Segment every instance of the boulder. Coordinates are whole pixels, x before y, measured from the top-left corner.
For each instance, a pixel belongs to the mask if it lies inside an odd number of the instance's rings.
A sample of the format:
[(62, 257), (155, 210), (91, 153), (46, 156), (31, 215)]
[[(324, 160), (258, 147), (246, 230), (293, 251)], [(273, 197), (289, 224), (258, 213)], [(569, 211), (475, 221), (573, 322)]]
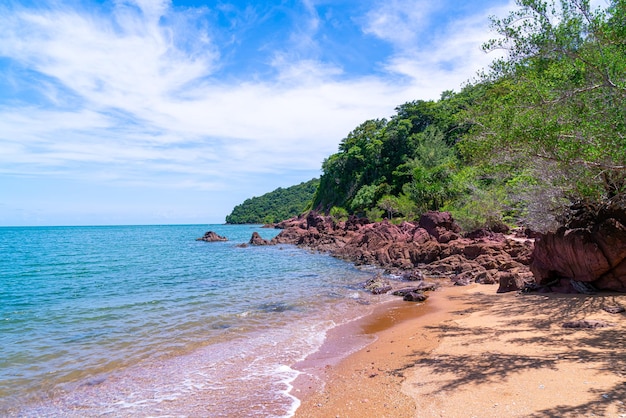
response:
[(610, 211), (600, 210), (594, 218), (584, 217), (587, 225), (578, 220), (552, 233), (547, 233), (536, 239), (535, 245), (530, 266), (538, 285), (544, 285), (562, 279), (569, 279), (579, 282), (587, 282), (599, 290), (609, 290), (621, 292), (626, 292), (626, 225), (623, 220), (626, 216), (626, 209), (618, 210), (614, 208)]
[(228, 238), (221, 236), (216, 233), (212, 231), (209, 231), (205, 233), (203, 237), (195, 239), (198, 241), (213, 242), (225, 241), (228, 241)]
[(404, 301), (421, 302), (422, 302), (428, 299), (428, 296), (423, 293), (415, 292), (409, 292), (404, 295), (403, 298)]
[(253, 233), (249, 242), (250, 245), (258, 246), (269, 245), (271, 244), (271, 242), (262, 238), (256, 231)]
[(450, 213), (446, 212), (429, 211), (421, 216), (419, 222), (419, 226), (426, 230), (429, 234), (442, 243), (446, 243), (454, 239), (458, 239), (461, 229), (454, 221)]
[(499, 287), (496, 293), (504, 293), (514, 291), (518, 291), (523, 290), (526, 282), (523, 277), (518, 274), (510, 272), (499, 272), (498, 277)]

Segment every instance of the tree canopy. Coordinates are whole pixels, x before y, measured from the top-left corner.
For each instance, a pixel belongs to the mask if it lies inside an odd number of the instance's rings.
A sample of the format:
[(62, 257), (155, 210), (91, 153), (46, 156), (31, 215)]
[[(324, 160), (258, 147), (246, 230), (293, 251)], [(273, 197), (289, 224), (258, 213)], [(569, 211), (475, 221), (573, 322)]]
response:
[(300, 214), (310, 207), (312, 199), (319, 184), (319, 179), (312, 179), (310, 181), (286, 188), (279, 188), (273, 191), (260, 196), (247, 199), (241, 204), (236, 206), (231, 213), (226, 218), (226, 223), (233, 224), (274, 223)]
[[(541, 203), (544, 211), (560, 215), (574, 202), (600, 203), (612, 199), (622, 199), (626, 191), (626, 61), (626, 1), (615, 0), (605, 9), (591, 9), (588, 0), (563, 0), (557, 3), (535, 0), (518, 0), (519, 9), (503, 19), (492, 20), (493, 28), (500, 37), (486, 44), (485, 50), (506, 49), (507, 57), (495, 62), (481, 80), (486, 92), (467, 114), (474, 127), (465, 140), (465, 155), (476, 161), (480, 159), (507, 167), (523, 167), (532, 178), (529, 188), (536, 191), (532, 199)], [(531, 221), (542, 220), (537, 215), (529, 217)]]

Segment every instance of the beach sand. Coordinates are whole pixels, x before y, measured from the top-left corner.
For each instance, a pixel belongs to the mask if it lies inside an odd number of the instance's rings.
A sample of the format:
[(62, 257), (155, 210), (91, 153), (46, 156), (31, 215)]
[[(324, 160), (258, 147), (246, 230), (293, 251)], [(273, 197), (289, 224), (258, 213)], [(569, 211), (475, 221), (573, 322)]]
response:
[[(430, 294), (430, 299), (422, 305), (399, 301), (382, 307), (369, 317), (347, 327), (337, 329), (317, 356), (313, 356), (298, 367), (306, 373), (295, 382), (293, 394), (303, 401), (295, 417), (580, 417), (585, 416), (626, 417), (626, 313), (610, 314), (602, 307), (618, 305), (626, 306), (626, 295), (615, 294), (579, 295), (496, 293), (497, 285), (475, 285), (465, 287), (446, 287)], [(332, 355), (333, 350), (339, 352), (346, 347), (341, 339), (350, 335), (372, 339), (368, 345), (343, 359)], [(576, 320), (602, 321), (613, 326), (592, 329), (564, 328), (562, 324)]]

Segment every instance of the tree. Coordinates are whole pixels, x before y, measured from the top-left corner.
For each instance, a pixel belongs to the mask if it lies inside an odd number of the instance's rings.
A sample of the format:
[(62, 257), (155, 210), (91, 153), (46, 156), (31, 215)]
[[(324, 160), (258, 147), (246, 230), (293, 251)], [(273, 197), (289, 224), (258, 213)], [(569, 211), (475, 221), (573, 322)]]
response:
[(393, 220), (393, 215), (399, 212), (400, 205), (397, 197), (389, 195), (385, 195), (378, 201), (377, 206), (381, 209), (385, 211), (389, 220)]
[(428, 127), (420, 136), (419, 143), (414, 152), (415, 157), (405, 165), (411, 175), (411, 180), (403, 186), (403, 190), (406, 195), (410, 196), (420, 213), (430, 210), (440, 210), (455, 194), (455, 190), (452, 184), (452, 175), (456, 169), (457, 162), (454, 151), (446, 144), (444, 136), (438, 127)]
[(386, 119), (377, 119), (364, 122), (352, 131), (341, 142), (339, 146), (339, 152), (328, 157), (322, 164), (323, 173), (320, 180), (320, 186), (314, 198), (313, 207), (327, 210), (334, 206), (349, 207), (356, 194), (363, 186), (372, 184), (380, 180), (381, 176), (379, 172), (381, 161), (382, 133), (387, 123)]
[(553, 205), (555, 213), (563, 213), (568, 205), (577, 201), (601, 203), (614, 199), (623, 199), (626, 192), (626, 77), (626, 0), (615, 0), (605, 9), (591, 9), (587, 0), (562, 0), (558, 3), (538, 0), (518, 0), (519, 10), (513, 12), (506, 18), (492, 21), (493, 27), (500, 37), (484, 45), (485, 50), (504, 49), (508, 56), (495, 62), (481, 80), (486, 93), (469, 112), (473, 128), (464, 145), (465, 155), (512, 167), (531, 168), (538, 182), (537, 186)]
[(374, 185), (365, 185), (359, 189), (354, 198), (351, 205), (353, 210), (356, 212), (363, 211), (369, 208), (371, 208), (376, 201), (377, 187)]

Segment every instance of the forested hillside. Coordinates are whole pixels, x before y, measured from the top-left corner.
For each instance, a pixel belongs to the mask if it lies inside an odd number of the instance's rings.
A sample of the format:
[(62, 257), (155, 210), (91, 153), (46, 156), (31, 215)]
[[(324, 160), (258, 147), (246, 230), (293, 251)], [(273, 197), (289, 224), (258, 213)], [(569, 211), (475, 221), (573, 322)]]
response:
[[(605, 8), (592, 9), (587, 0), (562, 0), (558, 2), (534, 0), (516, 0), (518, 9), (502, 20), (492, 20), (492, 27), (497, 37), (483, 46), (485, 51), (504, 50), (506, 55), (472, 80), (460, 92), (444, 91), (439, 100), (428, 101), (418, 100), (400, 105), (391, 118), (365, 121), (341, 140), (338, 151), (323, 162), (321, 178), (311, 208), (340, 217), (355, 214), (377, 221), (385, 217), (394, 221), (415, 219), (428, 210), (448, 210), (465, 229), (518, 224), (540, 231), (547, 231), (567, 222), (574, 206), (591, 212), (607, 205), (626, 207), (626, 0), (610, 0)], [(289, 214), (271, 206), (269, 198), (261, 201), (250, 200), (235, 209), (226, 221), (235, 223), (280, 220), (305, 208), (302, 201), (290, 207)]]
[(557, 4), (535, 0), (518, 0), (519, 8), (504, 19), (491, 22), (497, 38), (483, 46), (485, 50), (504, 49), (508, 54), (457, 93), (445, 91), (438, 101), (415, 101), (399, 106), (392, 118), (365, 121), (340, 142), (339, 151), (324, 160), (320, 186), (312, 206), (325, 212), (360, 214), (375, 220), (383, 217), (412, 219), (427, 210), (448, 210), (467, 228), (505, 223), (521, 223), (538, 230), (552, 229), (568, 217), (569, 208), (574, 204), (591, 208), (609, 204), (624, 204), (626, 190), (626, 29), (626, 0), (613, 0), (606, 9), (591, 9), (586, 0), (563, 0)]
[(226, 218), (226, 223), (233, 224), (256, 223), (271, 223), (290, 218), (303, 212), (310, 207), (312, 199), (318, 187), (319, 183), (319, 179), (314, 179), (288, 188), (280, 188), (259, 197), (254, 197), (246, 200), (241, 204), (236, 206), (231, 213)]

